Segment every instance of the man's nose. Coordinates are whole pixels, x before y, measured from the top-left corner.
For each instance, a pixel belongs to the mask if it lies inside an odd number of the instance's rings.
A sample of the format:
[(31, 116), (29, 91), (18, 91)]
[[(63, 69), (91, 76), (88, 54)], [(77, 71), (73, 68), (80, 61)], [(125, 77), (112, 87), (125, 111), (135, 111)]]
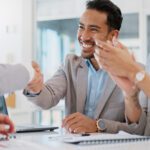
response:
[(84, 41), (91, 40), (92, 37), (90, 32), (89, 32), (85, 30), (85, 31), (82, 32), (81, 36), (81, 40)]

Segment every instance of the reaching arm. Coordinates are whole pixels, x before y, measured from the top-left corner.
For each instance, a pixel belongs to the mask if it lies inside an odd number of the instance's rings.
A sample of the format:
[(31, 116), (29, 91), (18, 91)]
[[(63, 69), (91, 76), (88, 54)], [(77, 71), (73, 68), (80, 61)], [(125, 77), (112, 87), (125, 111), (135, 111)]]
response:
[[(97, 125), (96, 124), (96, 120), (94, 120), (78, 112), (76, 113), (71, 114), (64, 119), (62, 123), (62, 127), (63, 127), (69, 131), (69, 132), (74, 133), (93, 133), (98, 131)], [(117, 121), (115, 121), (107, 119), (101, 119), (103, 122), (104, 127), (105, 125), (105, 130), (102, 132), (111, 133), (116, 133), (122, 130), (129, 133), (134, 134), (144, 135), (144, 131), (146, 123), (146, 116), (145, 112), (142, 111), (140, 118), (138, 123), (132, 123), (130, 124)]]
[(0, 95), (4, 95), (2, 94), (13, 92), (13, 91), (22, 89), (26, 86), (29, 79), (29, 73), (28, 71), (24, 66), (20, 64), (14, 65), (2, 65), (1, 63), (0, 68)]
[(125, 113), (129, 122), (130, 124), (130, 122), (133, 123), (133, 122), (137, 123), (139, 121), (141, 113), (142, 113), (142, 109), (139, 103), (138, 96), (137, 92), (135, 95), (131, 96), (129, 96), (125, 95)]
[[(145, 85), (141, 83), (135, 83), (135, 80), (134, 80), (136, 72), (143, 70), (143, 69), (140, 65), (136, 63), (131, 54), (129, 53), (127, 48), (120, 43), (118, 43), (118, 47), (114, 47), (109, 41), (108, 43), (100, 42), (101, 43), (97, 46), (100, 48), (97, 48), (95, 53), (95, 57), (98, 63), (101, 66), (109, 73), (111, 77), (116, 83), (123, 91), (125, 94), (125, 111), (126, 115), (130, 122), (138, 122), (141, 114), (142, 110), (139, 103), (138, 98), (138, 88), (141, 89), (145, 88), (145, 91), (148, 95), (148, 88), (150, 88), (150, 86), (148, 87), (149, 84)], [(147, 81), (148, 83), (148, 79), (147, 77)], [(146, 81), (146, 76), (145, 79)]]
[[(0, 67), (0, 95), (2, 95), (6, 93), (12, 92), (16, 90), (22, 89), (26, 86), (29, 79), (29, 74), (26, 68), (23, 66), (19, 64), (15, 65), (7, 65), (1, 64)], [(14, 132), (14, 127), (13, 123), (9, 118), (8, 116), (1, 114), (0, 115), (0, 134), (4, 134), (4, 135), (8, 136), (8, 134)]]
[(105, 119), (102, 119), (105, 124), (106, 128), (106, 131), (104, 132), (111, 133), (116, 133), (122, 130), (123, 131), (133, 134), (137, 134), (142, 135), (144, 134), (144, 130), (146, 125), (146, 116), (145, 112), (142, 111), (141, 115), (140, 116), (139, 122), (137, 123), (133, 123), (127, 124), (129, 123), (124, 123), (116, 121), (109, 120)]
[(28, 84), (25, 90), (24, 91), (24, 95), (27, 96), (30, 101), (43, 108), (44, 109), (48, 109), (54, 106), (58, 103), (60, 99), (64, 98), (67, 88), (67, 82), (65, 74), (62, 68), (58, 69), (54, 76), (45, 83), (43, 83), (43, 76), (38, 65), (36, 64), (33, 65), (34, 71), (34, 77)]

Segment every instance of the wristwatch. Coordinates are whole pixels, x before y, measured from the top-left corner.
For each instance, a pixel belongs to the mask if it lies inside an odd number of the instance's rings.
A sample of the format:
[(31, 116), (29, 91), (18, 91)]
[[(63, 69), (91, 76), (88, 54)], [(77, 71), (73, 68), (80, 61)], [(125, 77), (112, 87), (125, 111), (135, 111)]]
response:
[(97, 125), (98, 131), (101, 131), (102, 132), (106, 130), (106, 126), (104, 120), (103, 119), (99, 119), (99, 121), (98, 119), (96, 123)]
[(135, 74), (135, 83), (137, 84), (139, 82), (143, 81), (145, 77), (146, 74), (144, 70), (140, 71)]

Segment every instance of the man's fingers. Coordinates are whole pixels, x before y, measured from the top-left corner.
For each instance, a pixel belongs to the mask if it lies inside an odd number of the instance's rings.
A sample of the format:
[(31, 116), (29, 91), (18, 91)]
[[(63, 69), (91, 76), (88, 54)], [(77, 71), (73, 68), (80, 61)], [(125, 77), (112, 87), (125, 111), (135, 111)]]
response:
[(94, 54), (95, 54), (100, 58), (101, 57), (105, 59), (110, 58), (111, 58), (111, 54), (104, 50), (97, 51), (99, 50), (97, 49)]
[(116, 47), (112, 46), (114, 45), (109, 41), (105, 42), (101, 41), (101, 49), (106, 52), (108, 53), (113, 52), (116, 50)]
[(40, 77), (36, 79), (33, 79), (29, 84), (28, 82), (27, 89), (32, 92), (39, 93), (42, 89), (44, 84), (43, 79), (44, 81), (43, 76)]
[(32, 80), (31, 80), (29, 84), (35, 83), (34, 82), (35, 80), (39, 80), (38, 79), (43, 77), (43, 75), (40, 70), (40, 68), (38, 64), (36, 62), (32, 61), (32, 66), (34, 70), (34, 76)]
[(76, 117), (74, 116), (76, 115), (72, 114), (68, 116), (62, 121), (62, 127), (65, 127), (69, 120), (74, 119)]
[(37, 93), (41, 91), (43, 87), (44, 83), (43, 85), (43, 81), (42, 81), (37, 84), (39, 85), (36, 84), (28, 85), (27, 88), (29, 91), (36, 92)]
[(103, 41), (100, 40), (95, 38), (95, 41), (94, 39), (96, 46), (99, 46), (97, 47), (102, 48), (101, 42)]
[(101, 41), (100, 44), (102, 50), (109, 53), (114, 53), (112, 52), (123, 50), (128, 51), (127, 47), (122, 44), (121, 42), (117, 41), (114, 42), (114, 44), (110, 41), (105, 42)]
[(77, 117), (81, 115), (81, 113), (77, 112), (78, 113), (74, 113), (72, 114), (67, 116), (62, 122), (62, 127), (64, 127), (68, 121)]
[(36, 68), (40, 69), (39, 65), (34, 61), (32, 61), (32, 66), (34, 69), (38, 69)]
[(71, 125), (68, 129), (69, 132), (74, 133), (75, 133), (75, 131), (77, 128), (82, 126), (83, 124), (82, 120), (79, 121)]
[(37, 77), (36, 79), (31, 80), (28, 84), (28, 86), (31, 86), (35, 84), (40, 84), (38, 83), (43, 82), (43, 76), (39, 76), (41, 77)]
[(112, 52), (116, 50), (116, 48), (117, 48), (128, 51), (128, 48), (120, 42), (114, 37), (113, 36), (112, 42), (110, 41), (105, 42), (97, 39), (95, 39), (95, 44), (96, 42), (97, 47), (99, 47), (99, 49), (102, 49), (108, 52)]
[(27, 84), (30, 85), (31, 85), (38, 81), (43, 80), (41, 81), (45, 80), (43, 78), (43, 74), (38, 74), (40, 73), (36, 74), (35, 74), (33, 79)]
[[(77, 117), (75, 118), (74, 118), (70, 120), (66, 123), (64, 127), (68, 130), (71, 132), (72, 131), (73, 131), (74, 127), (77, 127), (75, 126), (81, 125), (82, 119), (81, 117)], [(71, 130), (71, 131), (70, 131), (70, 130)]]
[(32, 61), (32, 65), (33, 69), (37, 72), (40, 72), (40, 68), (38, 64), (34, 61)]
[(87, 132), (85, 128), (81, 126), (78, 127), (74, 129), (74, 133), (78, 134), (79, 133), (86, 133)]

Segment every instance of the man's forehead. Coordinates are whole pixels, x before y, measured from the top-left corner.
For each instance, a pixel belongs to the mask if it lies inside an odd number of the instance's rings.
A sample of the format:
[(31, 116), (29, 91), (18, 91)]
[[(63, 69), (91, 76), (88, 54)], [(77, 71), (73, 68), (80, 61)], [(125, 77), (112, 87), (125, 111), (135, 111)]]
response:
[(80, 18), (80, 22), (84, 24), (84, 22), (91, 24), (97, 24), (98, 25), (103, 24), (107, 24), (107, 14), (103, 12), (100, 12), (96, 10), (92, 9), (89, 9), (85, 10), (85, 11)]

